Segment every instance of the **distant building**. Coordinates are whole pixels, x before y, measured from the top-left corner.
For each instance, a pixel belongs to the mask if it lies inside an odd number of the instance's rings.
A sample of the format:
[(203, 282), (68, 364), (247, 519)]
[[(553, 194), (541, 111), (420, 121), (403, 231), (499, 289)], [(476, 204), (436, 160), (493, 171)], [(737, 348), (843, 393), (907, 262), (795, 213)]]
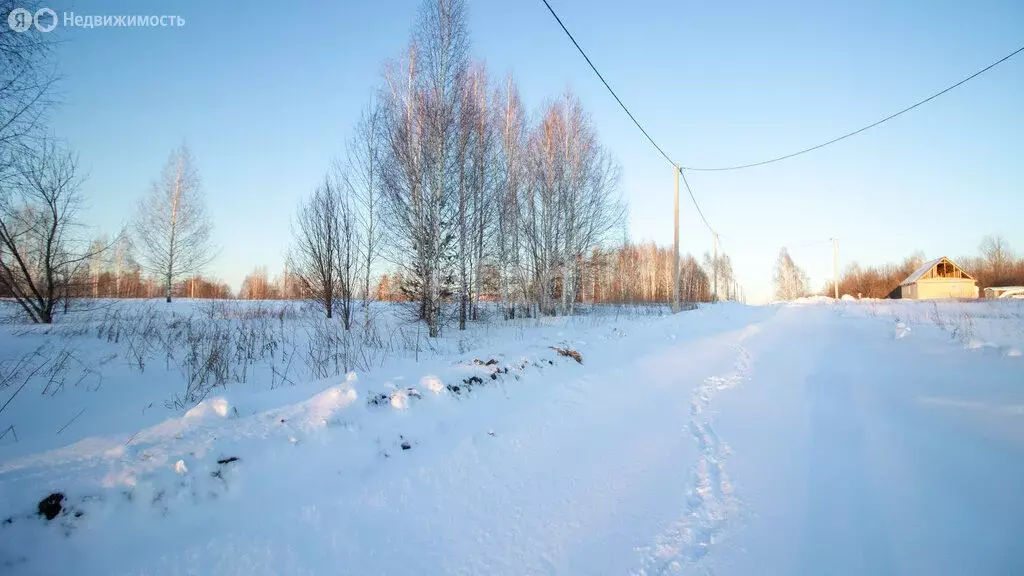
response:
[(988, 299), (1009, 298), (1024, 298), (1024, 286), (1005, 286), (1001, 287), (990, 287), (984, 289), (984, 297)]
[(974, 298), (978, 298), (979, 292), (976, 281), (958, 266), (946, 257), (942, 257), (925, 263), (900, 284), (899, 289), (893, 291), (892, 297), (898, 292), (898, 297), (913, 299)]

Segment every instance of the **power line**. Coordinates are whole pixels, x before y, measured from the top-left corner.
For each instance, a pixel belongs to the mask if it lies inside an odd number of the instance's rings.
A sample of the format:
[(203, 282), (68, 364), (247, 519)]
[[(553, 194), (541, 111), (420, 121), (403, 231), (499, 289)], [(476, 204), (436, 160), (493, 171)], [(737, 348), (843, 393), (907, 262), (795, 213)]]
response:
[(793, 250), (832, 242), (833, 238), (827, 238), (813, 241), (798, 245), (792, 246), (784, 246), (785, 248)]
[(933, 100), (981, 75), (991, 69), (1005, 62), (1024, 51), (1024, 46), (1021, 47), (1007, 55), (954, 84), (893, 114), (853, 131), (814, 146), (788, 154), (762, 161), (739, 165), (718, 167), (681, 167), (687, 170), (698, 171), (723, 171), (738, 170), (761, 166), (789, 159), (834, 144), (880, 125)]
[(717, 234), (713, 228), (711, 227), (699, 206), (695, 198), (691, 188), (687, 180), (683, 169), (679, 168), (679, 173), (683, 180), (685, 186), (698, 213), (706, 226), (713, 234)]
[(669, 157), (637, 120), (596, 67), (554, 10), (547, 0), (541, 0), (548, 10), (593, 71), (623, 110), (656, 150), (670, 163), (678, 169), (691, 199), (697, 211), (704, 223), (711, 232), (716, 233), (708, 222), (697, 202), (683, 170), (678, 164)]
[(590, 67), (629, 117), (633, 122), (650, 142), (667, 161), (674, 165), (677, 165), (652, 138), (636, 119), (601, 74), (555, 12), (547, 0), (542, 0), (546, 7), (586, 61)]

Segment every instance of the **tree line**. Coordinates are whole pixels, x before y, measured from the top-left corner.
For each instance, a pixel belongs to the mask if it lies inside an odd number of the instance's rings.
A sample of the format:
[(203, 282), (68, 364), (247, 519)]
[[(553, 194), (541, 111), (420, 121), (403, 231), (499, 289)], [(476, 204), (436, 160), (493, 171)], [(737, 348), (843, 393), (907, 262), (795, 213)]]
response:
[[(573, 298), (576, 304), (614, 303), (619, 304), (670, 303), (673, 297), (672, 282), (672, 248), (659, 246), (652, 242), (636, 244), (626, 240), (620, 245), (595, 248), (580, 261), (580, 286)], [(265, 266), (258, 266), (246, 276), (237, 295), (240, 299), (264, 300), (269, 299), (312, 299), (298, 275), (287, 272), (271, 278)], [(682, 301), (691, 303), (715, 301), (713, 256), (705, 254), (703, 264), (689, 254), (684, 254), (680, 261), (680, 297)], [(361, 286), (354, 299), (387, 302), (416, 302), (404, 287), (407, 283), (400, 270), (373, 276), (368, 292)], [(478, 297), (480, 302), (504, 302), (500, 277), (492, 263), (484, 266)], [(719, 255), (719, 300), (738, 300), (739, 295), (728, 254)]]

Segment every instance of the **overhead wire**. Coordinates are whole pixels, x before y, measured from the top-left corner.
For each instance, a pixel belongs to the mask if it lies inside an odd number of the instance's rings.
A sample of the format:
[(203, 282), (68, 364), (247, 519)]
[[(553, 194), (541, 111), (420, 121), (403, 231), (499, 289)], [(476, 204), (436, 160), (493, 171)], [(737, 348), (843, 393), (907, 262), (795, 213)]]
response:
[(563, 31), (583, 57), (591, 69), (630, 119), (659, 153), (664, 158), (678, 170), (693, 204), (705, 225), (711, 233), (716, 233), (708, 221), (696, 200), (695, 196), (682, 167), (669, 156), (640, 123), (606, 80), (577, 41), (547, 0), (542, 1)]
[(793, 250), (828, 243), (833, 241), (833, 238), (829, 237), (831, 238), (817, 240), (797, 245), (786, 245), (785, 248)]
[(761, 161), (738, 165), (715, 167), (702, 167), (688, 166), (680, 168), (693, 171), (726, 171), (739, 170), (761, 166), (782, 161), (814, 151), (839, 142), (883, 124), (927, 103), (947, 93), (1005, 62), (1024, 51), (1024, 46), (1021, 47), (983, 68), (953, 84), (915, 103), (872, 123), (842, 135), (816, 145), (791, 153)]
[(705, 216), (696, 199), (685, 173), (686, 170), (697, 171), (728, 171), (746, 169), (775, 163), (808, 153), (842, 141), (890, 121), (927, 103), (963, 85), (1024, 51), (1023, 46), (957, 82), (888, 116), (857, 129), (816, 145), (787, 154), (765, 160), (745, 164), (715, 167), (683, 166), (673, 160), (640, 123), (600, 72), (547, 0), (541, 0), (549, 12), (598, 78), (629, 118), (661, 156), (678, 170), (693, 204), (705, 226), (714, 234), (718, 235)]

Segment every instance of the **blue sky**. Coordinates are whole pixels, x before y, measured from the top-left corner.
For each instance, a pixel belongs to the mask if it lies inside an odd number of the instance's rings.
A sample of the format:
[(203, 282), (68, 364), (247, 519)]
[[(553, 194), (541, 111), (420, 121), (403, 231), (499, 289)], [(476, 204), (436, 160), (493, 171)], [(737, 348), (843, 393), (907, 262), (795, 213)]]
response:
[[(89, 223), (111, 232), (130, 220), (134, 203), (145, 193), (175, 146), (186, 140), (198, 161), (220, 251), (211, 271), (237, 288), (245, 274), (259, 264), (280, 271), (294, 207), (342, 152), (358, 115), (380, 83), (382, 63), (404, 49), (419, 4), (416, 0), (269, 3), (216, 1), (54, 1), (49, 5), (60, 14), (178, 14), (187, 20), (184, 28), (60, 29), (63, 105), (51, 115), (55, 132), (76, 147), (88, 172)], [(793, 151), (866, 124), (942, 88), (1024, 44), (1024, 4), (1018, 1), (703, 2), (658, 0), (551, 0), (553, 6), (621, 97), (664, 149), (685, 166), (744, 163)], [(940, 99), (862, 135), (790, 161), (738, 172), (691, 174), (693, 188), (748, 294), (756, 301), (769, 295), (772, 267), (779, 248), (839, 236), (841, 262), (883, 263), (921, 249), (928, 256), (972, 254), (985, 233), (1002, 232), (1013, 246), (1024, 251), (1024, 58), (1023, 54)], [(512, 72), (531, 110), (570, 87), (580, 96), (605, 142), (622, 163), (622, 193), (630, 205), (630, 229), (634, 239), (671, 243), (672, 169), (643, 138), (590, 71), (539, 0), (503, 2), (468, 0), (474, 57), (486, 61), (495, 78)], [(831, 246), (826, 243), (791, 250), (818, 289), (831, 273)], [(712, 239), (690, 203), (682, 200), (682, 249), (698, 255), (711, 249)]]

